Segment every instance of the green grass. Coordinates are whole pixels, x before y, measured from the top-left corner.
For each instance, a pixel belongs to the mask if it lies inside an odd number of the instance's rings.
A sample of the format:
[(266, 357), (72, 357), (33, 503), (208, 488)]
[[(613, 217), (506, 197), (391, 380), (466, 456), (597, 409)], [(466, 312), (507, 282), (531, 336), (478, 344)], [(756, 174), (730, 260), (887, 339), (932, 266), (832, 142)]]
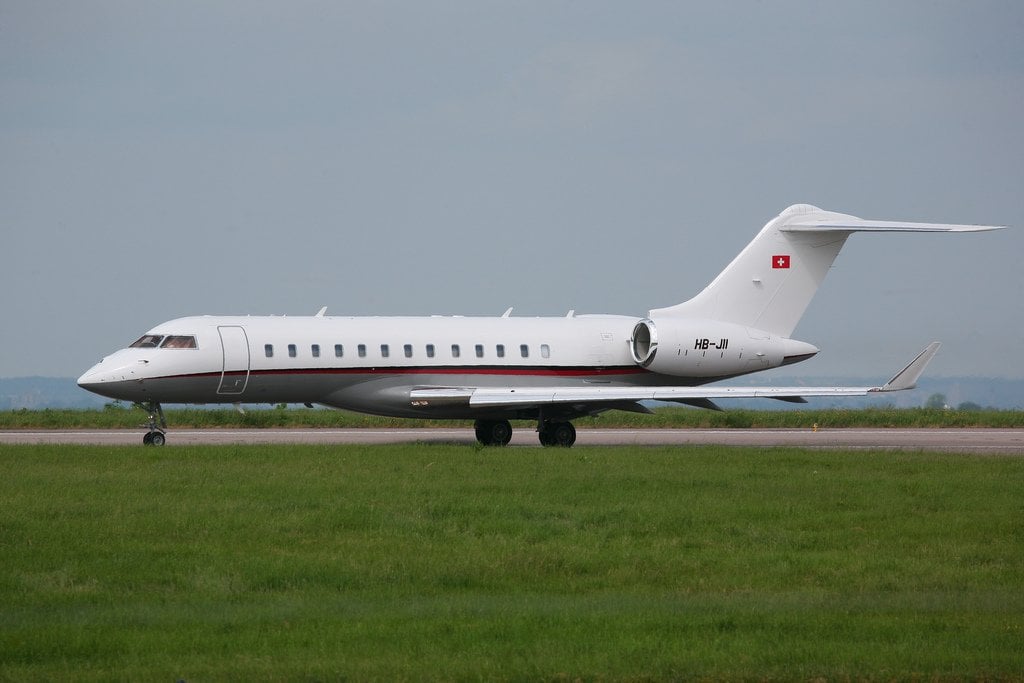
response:
[[(579, 427), (636, 428), (808, 428), (817, 423), (821, 427), (969, 427), (1024, 428), (1024, 411), (1002, 410), (963, 411), (918, 408), (812, 409), (784, 411), (730, 410), (722, 412), (670, 407), (657, 409), (653, 415), (612, 411), (595, 418), (576, 420)], [(320, 428), (449, 427), (455, 425), (470, 425), (470, 421), (422, 420), (377, 417), (344, 411), (298, 408), (249, 410), (243, 415), (233, 409), (208, 409), (184, 408), (166, 410), (169, 425), (179, 428), (288, 428)], [(0, 429), (58, 429), (137, 428), (146, 421), (146, 415), (141, 409), (111, 406), (102, 410), (30, 410), (0, 411)]]
[(9, 680), (466, 679), (592, 680), (705, 678), (1024, 679), (1024, 459), (933, 454), (812, 452), (791, 449), (667, 448), (483, 449), (466, 446), (413, 445), (372, 447), (254, 446), (155, 449), (0, 445), (0, 678)]

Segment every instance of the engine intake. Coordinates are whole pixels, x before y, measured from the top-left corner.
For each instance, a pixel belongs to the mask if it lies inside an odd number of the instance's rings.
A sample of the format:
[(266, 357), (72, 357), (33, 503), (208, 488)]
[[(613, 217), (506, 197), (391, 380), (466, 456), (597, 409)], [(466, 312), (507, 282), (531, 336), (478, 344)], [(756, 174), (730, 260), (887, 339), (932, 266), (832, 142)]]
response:
[(658, 342), (657, 329), (653, 321), (649, 319), (641, 319), (634, 327), (631, 338), (630, 345), (631, 354), (635, 362), (642, 367), (648, 367), (653, 361), (657, 352)]

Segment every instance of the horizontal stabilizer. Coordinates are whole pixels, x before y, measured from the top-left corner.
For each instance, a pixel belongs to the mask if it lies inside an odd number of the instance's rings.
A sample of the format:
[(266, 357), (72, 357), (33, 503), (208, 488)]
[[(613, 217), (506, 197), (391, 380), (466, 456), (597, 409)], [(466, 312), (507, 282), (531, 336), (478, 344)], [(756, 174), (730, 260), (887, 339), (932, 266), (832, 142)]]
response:
[(800, 220), (786, 223), (778, 228), (782, 232), (828, 232), (832, 231), (847, 232), (977, 232), (1003, 229), (1005, 226), (951, 224), (866, 220), (851, 217), (843, 220)]

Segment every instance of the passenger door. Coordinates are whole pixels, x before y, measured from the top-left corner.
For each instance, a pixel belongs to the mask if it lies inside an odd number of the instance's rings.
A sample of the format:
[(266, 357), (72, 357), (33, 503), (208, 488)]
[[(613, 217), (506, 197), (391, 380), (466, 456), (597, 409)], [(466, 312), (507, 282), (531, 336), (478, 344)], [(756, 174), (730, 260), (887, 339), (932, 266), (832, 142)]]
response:
[(250, 354), (247, 336), (243, 327), (239, 326), (219, 326), (218, 331), (222, 342), (223, 358), (223, 366), (221, 379), (217, 394), (232, 395), (243, 393), (246, 387), (250, 368)]

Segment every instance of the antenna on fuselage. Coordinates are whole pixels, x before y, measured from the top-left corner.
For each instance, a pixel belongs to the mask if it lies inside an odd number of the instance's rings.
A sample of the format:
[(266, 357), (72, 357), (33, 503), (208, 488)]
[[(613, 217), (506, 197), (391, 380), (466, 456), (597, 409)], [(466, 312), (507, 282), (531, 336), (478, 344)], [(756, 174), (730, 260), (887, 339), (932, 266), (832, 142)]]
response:
[(324, 317), (325, 314), (327, 310), (327, 306), (323, 306), (315, 315), (315, 317)]

